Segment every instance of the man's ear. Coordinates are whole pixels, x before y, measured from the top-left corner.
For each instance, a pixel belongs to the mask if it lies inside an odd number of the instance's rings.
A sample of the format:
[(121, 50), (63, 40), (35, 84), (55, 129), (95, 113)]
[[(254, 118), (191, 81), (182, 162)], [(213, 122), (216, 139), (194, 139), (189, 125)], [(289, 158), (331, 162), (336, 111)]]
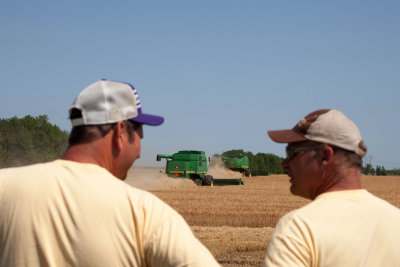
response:
[(321, 165), (325, 166), (326, 165), (330, 164), (333, 160), (334, 156), (334, 152), (331, 146), (325, 146), (322, 150), (321, 161)]
[(125, 137), (124, 134), (126, 132), (125, 125), (123, 121), (118, 121), (120, 122), (117, 122), (114, 128), (113, 137), (113, 145), (117, 150), (121, 150), (123, 145), (123, 138)]

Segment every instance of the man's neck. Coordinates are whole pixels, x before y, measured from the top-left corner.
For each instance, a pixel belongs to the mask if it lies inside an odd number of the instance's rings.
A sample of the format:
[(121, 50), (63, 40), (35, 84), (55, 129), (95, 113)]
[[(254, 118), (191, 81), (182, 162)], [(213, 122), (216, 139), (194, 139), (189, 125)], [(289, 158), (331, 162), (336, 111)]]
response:
[(110, 155), (104, 151), (103, 146), (95, 141), (88, 144), (81, 144), (69, 146), (66, 151), (62, 157), (62, 159), (67, 160), (83, 163), (89, 163), (94, 164), (109, 170), (111, 169), (111, 162), (107, 155)]
[(323, 192), (323, 193), (328, 192), (338, 191), (349, 190), (353, 190), (362, 189), (361, 184), (360, 178), (361, 174), (359, 169), (354, 168), (347, 168), (345, 172), (335, 172), (330, 175), (334, 175), (330, 180), (329, 178), (330, 183), (327, 186)]

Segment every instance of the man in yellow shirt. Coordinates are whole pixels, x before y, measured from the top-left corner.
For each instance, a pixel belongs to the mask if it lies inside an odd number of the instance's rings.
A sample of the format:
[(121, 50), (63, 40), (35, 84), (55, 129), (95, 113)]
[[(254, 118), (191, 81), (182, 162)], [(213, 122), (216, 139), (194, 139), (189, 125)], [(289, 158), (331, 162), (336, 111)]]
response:
[(62, 159), (51, 162), (16, 168), (0, 169), (0, 266), (178, 266), (219, 266), (210, 253), (195, 237), (182, 217), (166, 204), (150, 193), (132, 187), (123, 182), (131, 165), (140, 155), (140, 141), (143, 136), (142, 125), (160, 125), (165, 120), (161, 117), (143, 113), (139, 97), (135, 88), (127, 83), (103, 80), (90, 84), (77, 96), (70, 110), (70, 116), (73, 127), (69, 139), (69, 145)]
[(400, 255), (399, 251), (400, 243), (400, 209), (374, 196), (362, 188), (360, 182), (362, 158), (366, 153), (366, 149), (360, 133), (356, 125), (341, 112), (337, 110), (326, 109), (314, 111), (301, 120), (290, 130), (268, 131), (269, 136), (272, 140), (279, 143), (288, 143), (286, 149), (287, 157), (282, 163), (282, 168), (288, 172), (291, 185), (290, 190), (292, 194), (311, 199), (312, 202), (299, 209), (289, 212), (278, 223), (269, 241), (264, 261), (264, 266), (400, 266)]

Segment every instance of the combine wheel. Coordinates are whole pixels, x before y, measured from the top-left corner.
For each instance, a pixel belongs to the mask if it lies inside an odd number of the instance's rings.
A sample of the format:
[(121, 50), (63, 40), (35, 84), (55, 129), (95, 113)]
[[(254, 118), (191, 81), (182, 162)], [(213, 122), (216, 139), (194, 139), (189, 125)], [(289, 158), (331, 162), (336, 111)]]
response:
[(201, 179), (197, 178), (195, 180), (194, 178), (194, 182), (197, 186), (201, 186), (202, 184)]
[(213, 177), (210, 175), (206, 175), (203, 179), (203, 185), (208, 186), (213, 186)]
[(245, 172), (245, 176), (247, 177), (251, 177), (251, 170), (249, 169), (248, 168)]

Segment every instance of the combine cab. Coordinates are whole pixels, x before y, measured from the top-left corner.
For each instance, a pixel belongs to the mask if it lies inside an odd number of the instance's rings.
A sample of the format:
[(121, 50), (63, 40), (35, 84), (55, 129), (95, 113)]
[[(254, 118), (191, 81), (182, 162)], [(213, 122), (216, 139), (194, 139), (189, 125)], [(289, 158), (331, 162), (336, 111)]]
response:
[(226, 158), (223, 158), (225, 166), (226, 167), (231, 170), (239, 172), (243, 174), (243, 176), (250, 177), (251, 177), (251, 171), (249, 167), (249, 163), (248, 158), (247, 156), (240, 155), (238, 156), (234, 156)]
[(171, 177), (176, 177), (189, 178), (193, 180), (197, 185), (209, 186), (218, 185), (222, 185), (245, 184), (241, 179), (215, 179), (210, 175), (207, 174), (208, 170), (207, 159), (205, 153), (202, 151), (187, 150), (189, 151), (180, 151), (172, 155), (157, 154), (157, 161), (159, 161), (163, 158), (167, 159), (166, 166), (166, 174)]

